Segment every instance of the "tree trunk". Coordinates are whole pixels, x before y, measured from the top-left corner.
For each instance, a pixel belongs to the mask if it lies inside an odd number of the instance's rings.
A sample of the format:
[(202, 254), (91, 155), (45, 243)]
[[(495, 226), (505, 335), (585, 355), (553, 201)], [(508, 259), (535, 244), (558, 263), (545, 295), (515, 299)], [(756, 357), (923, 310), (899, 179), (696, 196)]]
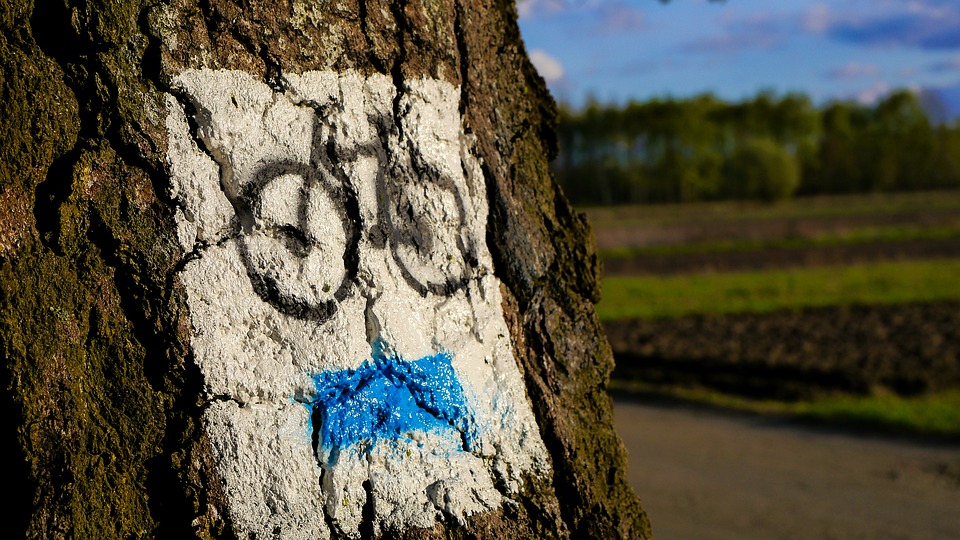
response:
[(147, 8), (131, 1), (7, 3), (1, 20), (3, 169), (0, 173), (0, 299), (4, 369), (3, 434), (15, 502), (7, 507), (7, 528), (37, 538), (190, 537), (515, 537), (649, 538), (647, 519), (624, 479), (625, 453), (612, 427), (611, 403), (605, 391), (613, 360), (592, 305), (599, 299), (598, 262), (585, 218), (571, 209), (546, 167), (556, 152), (554, 102), (525, 55), (512, 2), (342, 2), (338, 4), (177, 1)]

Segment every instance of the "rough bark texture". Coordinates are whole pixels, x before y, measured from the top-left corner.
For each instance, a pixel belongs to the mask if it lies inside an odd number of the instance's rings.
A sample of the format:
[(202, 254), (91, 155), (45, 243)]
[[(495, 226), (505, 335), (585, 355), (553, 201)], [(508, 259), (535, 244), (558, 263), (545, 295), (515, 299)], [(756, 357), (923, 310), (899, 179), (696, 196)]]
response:
[(599, 299), (598, 262), (584, 217), (574, 212), (548, 173), (547, 162), (555, 153), (555, 106), (523, 50), (512, 2), (407, 2), (345, 1), (335, 5), (279, 2), (178, 1), (146, 7), (130, 1), (14, 0), (0, 8), (2, 170), (0, 176), (0, 350), (3, 362), (2, 434), (16, 501), (6, 507), (10, 537), (232, 537), (231, 528), (199, 418), (203, 405), (201, 376), (189, 355), (189, 322), (176, 266), (183, 254), (176, 240), (168, 183), (162, 94), (174, 75), (189, 67), (242, 69), (269, 83), (283, 73), (320, 69), (390, 74), (400, 90), (404, 80), (426, 75), (462, 86), (460, 111), (477, 141), (490, 201), (488, 240), (504, 290), (505, 311), (538, 424), (553, 461), (553, 481), (528, 486), (519, 506), (478, 516), (465, 525), (451, 523), (405, 535), (426, 538), (490, 537), (511, 534), (519, 537), (648, 538), (647, 518), (624, 480), (625, 453), (612, 428), (612, 406), (605, 390), (613, 359), (592, 305)]

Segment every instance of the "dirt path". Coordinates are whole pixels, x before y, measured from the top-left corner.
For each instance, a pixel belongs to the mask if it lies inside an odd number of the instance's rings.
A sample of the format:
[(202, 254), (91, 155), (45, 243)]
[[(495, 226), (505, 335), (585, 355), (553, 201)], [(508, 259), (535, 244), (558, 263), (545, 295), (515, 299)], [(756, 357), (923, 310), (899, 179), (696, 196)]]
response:
[(780, 420), (733, 414), (677, 405), (616, 402), (616, 425), (629, 453), (628, 478), (648, 511), (657, 540), (773, 539), (960, 539), (960, 445), (921, 445), (904, 441), (852, 435), (822, 429), (797, 427)]

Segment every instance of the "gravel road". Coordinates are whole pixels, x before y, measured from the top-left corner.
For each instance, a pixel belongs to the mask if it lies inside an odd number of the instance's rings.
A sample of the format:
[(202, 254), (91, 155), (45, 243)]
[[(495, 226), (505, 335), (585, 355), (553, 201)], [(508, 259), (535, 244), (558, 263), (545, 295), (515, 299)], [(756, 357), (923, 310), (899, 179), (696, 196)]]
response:
[(766, 539), (960, 539), (960, 445), (933, 444), (799, 426), (780, 420), (668, 403), (642, 403), (618, 400), (615, 407), (617, 428), (629, 453), (628, 479), (642, 500), (658, 540)]

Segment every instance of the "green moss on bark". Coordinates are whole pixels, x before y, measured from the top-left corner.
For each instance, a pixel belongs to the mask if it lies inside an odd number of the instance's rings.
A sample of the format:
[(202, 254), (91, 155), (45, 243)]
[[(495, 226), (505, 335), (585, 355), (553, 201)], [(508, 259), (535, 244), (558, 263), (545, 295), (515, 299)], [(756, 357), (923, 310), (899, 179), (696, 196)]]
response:
[(163, 166), (154, 150), (160, 131), (149, 113), (158, 98), (143, 75), (142, 60), (147, 41), (137, 30), (141, 7), (133, 2), (94, 2), (78, 6), (48, 1), (42, 5), (18, 4), (4, 13), (0, 53), (3, 59), (3, 167), (0, 201), (16, 220), (0, 229), (0, 347), (5, 363), (5, 381), (11, 398), (3, 412), (17, 417), (4, 435), (14, 435), (27, 467), (21, 483), (30, 520), (18, 519), (27, 538), (135, 538), (155, 535), (160, 503), (150, 498), (158, 489), (157, 475), (169, 419), (178, 416), (173, 405), (182, 393), (175, 380), (179, 335), (175, 305), (167, 279), (179, 254), (174, 245), (171, 209), (157, 197), (154, 182)]

